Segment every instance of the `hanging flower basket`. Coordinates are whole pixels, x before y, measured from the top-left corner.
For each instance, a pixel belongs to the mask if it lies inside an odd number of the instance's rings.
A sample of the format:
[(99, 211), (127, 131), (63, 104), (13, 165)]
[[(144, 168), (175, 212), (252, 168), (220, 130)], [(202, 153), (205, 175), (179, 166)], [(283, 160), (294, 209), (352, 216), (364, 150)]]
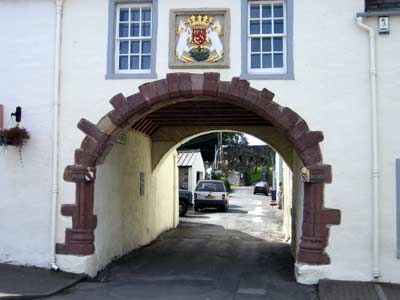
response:
[(26, 129), (22, 127), (17, 126), (12, 128), (0, 130), (0, 144), (4, 145), (5, 146), (15, 146), (20, 148), (21, 149), (22, 147), (30, 137), (29, 133)]

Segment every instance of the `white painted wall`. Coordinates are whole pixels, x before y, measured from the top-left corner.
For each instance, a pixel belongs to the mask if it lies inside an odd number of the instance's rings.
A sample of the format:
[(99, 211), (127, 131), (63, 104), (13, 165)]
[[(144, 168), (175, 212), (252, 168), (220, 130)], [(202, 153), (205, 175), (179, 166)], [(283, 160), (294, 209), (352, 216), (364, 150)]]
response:
[[(377, 69), (378, 75), (377, 80), (378, 90), (379, 134), (379, 145), (380, 159), (379, 161), (381, 170), (380, 177), (380, 249), (381, 257), (380, 261), (382, 281), (400, 282), (400, 260), (396, 256), (396, 235), (400, 234), (396, 229), (396, 206), (395, 159), (400, 157), (400, 139), (398, 135), (400, 107), (399, 97), (400, 93), (400, 60), (396, 58), (400, 50), (399, 35), (400, 37), (400, 16), (392, 16), (390, 19), (390, 35), (377, 35)], [(366, 23), (374, 28), (378, 32), (377, 27), (378, 19), (375, 17), (367, 19)], [(367, 48), (366, 41), (363, 46)]]
[[(300, 3), (295, 1), (294, 41), (295, 81), (252, 81), (251, 86), (258, 88), (268, 87), (276, 94), (276, 101), (290, 107), (301, 115), (313, 130), (322, 130), (326, 136), (323, 145), (324, 161), (333, 165), (333, 183), (326, 186), (325, 202), (327, 207), (337, 208), (342, 210), (342, 225), (331, 227), (331, 237), (327, 251), (331, 257), (332, 263), (326, 276), (331, 278), (371, 280), (371, 189), (370, 121), (367, 35), (355, 26), (355, 14), (363, 10), (364, 0), (313, 1), (305, 0)], [(108, 99), (119, 91), (128, 95), (137, 91), (137, 86), (147, 80), (105, 80), (106, 65), (108, 0), (68, 0), (65, 5), (63, 34), (61, 135), (65, 138), (61, 140), (60, 166), (73, 162), (73, 150), (77, 148), (83, 136), (72, 124), (76, 124), (81, 116), (95, 122), (110, 109)], [(394, 137), (396, 111), (393, 107), (398, 88), (394, 81), (398, 68), (390, 57), (380, 64), (388, 67), (383, 76), (394, 77), (380, 86), (380, 94), (386, 98), (380, 112), (382, 120), (389, 114), (388, 121), (381, 125), (383, 142), (391, 141), (389, 145), (382, 149), (382, 165), (387, 165), (382, 175), (385, 202), (382, 206), (382, 215), (388, 217), (382, 224), (384, 243), (388, 250), (382, 253), (390, 259), (384, 259), (387, 277), (399, 281), (399, 262), (393, 258), (394, 248), (394, 195), (394, 185), (391, 177), (395, 155), (399, 146)], [(231, 43), (230, 47), (231, 69), (207, 70), (220, 72), (223, 79), (227, 80), (240, 74), (241, 65), (240, 40), (240, 0), (218, 0), (197, 2), (181, 0), (172, 1), (160, 0), (159, 5), (157, 69), (158, 77), (164, 79), (166, 72), (177, 71), (168, 69), (168, 35), (169, 10), (173, 8), (229, 7), (231, 11)], [(388, 55), (395, 57), (397, 46), (388, 51), (395, 43), (394, 39), (398, 26), (392, 22), (392, 35), (382, 42)], [(72, 184), (63, 183), (61, 188), (60, 199), (62, 203), (69, 203), (75, 198)], [(69, 222), (62, 220), (57, 239), (62, 240), (65, 225)], [(352, 251), (348, 251), (348, 240), (352, 240)], [(89, 20), (83, 24), (76, 20)], [(196, 73), (205, 70), (191, 70)]]
[(283, 225), (282, 227), (285, 234), (285, 240), (287, 241), (292, 240), (292, 220), (291, 211), (293, 207), (293, 173), (286, 163), (283, 162), (282, 166), (283, 192), (284, 193), (283, 200)]
[(15, 111), (16, 106), (22, 106), (22, 121), (20, 126), (25, 127), (30, 132), (31, 138), (23, 148), (21, 157), (15, 147), (0, 148), (0, 168), (1, 172), (0, 189), (0, 262), (14, 263), (47, 267), (50, 254), (51, 186), (51, 166), (53, 74), (55, 19), (55, 5), (53, 0), (1, 0), (0, 8), (0, 103), (5, 106), (4, 120), (6, 128), (15, 126), (9, 115)]
[(202, 176), (204, 176), (199, 179), (203, 179), (205, 175), (205, 171), (204, 162), (202, 158), (201, 154), (200, 152), (196, 154), (191, 167), (189, 167), (189, 190), (193, 192), (195, 192), (194, 191), (197, 184), (196, 178), (197, 180), (197, 172), (202, 172)]

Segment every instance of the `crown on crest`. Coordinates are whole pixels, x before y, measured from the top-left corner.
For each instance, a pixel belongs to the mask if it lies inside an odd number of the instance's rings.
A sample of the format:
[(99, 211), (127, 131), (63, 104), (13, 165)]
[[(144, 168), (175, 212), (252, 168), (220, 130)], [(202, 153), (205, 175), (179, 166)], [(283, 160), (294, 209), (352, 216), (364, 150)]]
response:
[(188, 25), (192, 27), (199, 26), (203, 26), (207, 27), (214, 22), (214, 18), (206, 15), (204, 16), (199, 15), (197, 16), (192, 15), (191, 17), (187, 19), (187, 21)]

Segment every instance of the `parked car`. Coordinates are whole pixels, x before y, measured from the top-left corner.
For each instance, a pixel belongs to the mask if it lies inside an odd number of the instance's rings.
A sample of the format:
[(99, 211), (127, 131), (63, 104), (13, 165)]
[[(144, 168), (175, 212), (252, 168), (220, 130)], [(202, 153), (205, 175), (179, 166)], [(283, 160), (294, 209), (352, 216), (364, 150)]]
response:
[(228, 200), (228, 193), (224, 181), (220, 180), (200, 180), (197, 185), (195, 189), (194, 196), (194, 210), (197, 211), (204, 208), (209, 207), (213, 207), (219, 209), (220, 211), (227, 212), (229, 203)]
[(184, 216), (187, 212), (189, 207), (193, 206), (193, 197), (192, 192), (187, 190), (181, 189), (179, 189), (179, 216)]
[(263, 194), (267, 196), (269, 195), (269, 187), (267, 182), (261, 181), (257, 183), (256, 184), (254, 187), (254, 194), (259, 194), (259, 193)]

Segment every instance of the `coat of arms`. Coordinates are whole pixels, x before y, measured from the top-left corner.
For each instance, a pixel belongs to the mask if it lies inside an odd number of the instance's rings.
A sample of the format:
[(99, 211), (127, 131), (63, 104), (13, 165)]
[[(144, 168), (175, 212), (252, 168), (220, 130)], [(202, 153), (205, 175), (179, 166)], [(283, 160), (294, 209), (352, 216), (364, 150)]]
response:
[(197, 61), (199, 62), (204, 61), (214, 63), (220, 60), (224, 55), (223, 45), (220, 38), (223, 34), (222, 25), (220, 21), (206, 15), (199, 15), (197, 16), (192, 16), (185, 21), (181, 20), (178, 25), (177, 32), (178, 39), (176, 47), (176, 55), (179, 60), (185, 63)]

